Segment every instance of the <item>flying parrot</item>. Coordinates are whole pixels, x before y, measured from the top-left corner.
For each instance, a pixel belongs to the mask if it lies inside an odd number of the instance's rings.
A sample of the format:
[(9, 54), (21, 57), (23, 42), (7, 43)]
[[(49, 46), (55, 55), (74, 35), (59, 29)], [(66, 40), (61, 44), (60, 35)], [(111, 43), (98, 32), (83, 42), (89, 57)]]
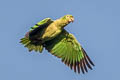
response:
[(68, 25), (70, 23), (74, 21), (74, 17), (71, 15), (66, 15), (58, 19), (54, 20), (53, 20), (50, 18), (46, 18), (36, 24), (32, 27), (30, 29), (25, 35), (24, 38), (21, 39), (20, 43), (22, 43), (30, 52), (34, 50), (34, 51), (42, 53), (42, 52), (44, 48), (53, 55), (59, 58), (61, 58), (61, 61), (67, 65), (69, 67), (75, 71), (73, 72), (78, 72), (78, 73), (82, 72), (84, 74), (86, 72), (88, 72), (88, 68), (92, 70), (92, 66), (94, 66), (93, 62), (92, 62), (87, 54), (80, 44), (76, 39), (73, 34), (70, 33), (63, 28)]

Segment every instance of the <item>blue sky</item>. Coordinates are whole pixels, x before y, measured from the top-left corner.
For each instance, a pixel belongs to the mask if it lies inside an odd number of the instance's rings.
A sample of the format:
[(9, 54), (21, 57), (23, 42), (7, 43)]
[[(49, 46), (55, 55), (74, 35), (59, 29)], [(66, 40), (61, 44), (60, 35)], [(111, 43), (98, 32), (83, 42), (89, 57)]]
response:
[[(1, 46), (0, 47), (0, 80), (119, 80), (120, 78), (119, 74), (120, 70), (120, 62), (119, 64), (120, 58), (120, 41), (120, 4), (119, 6), (120, 1), (118, 0), (18, 0), (20, 1), (14, 0), (0, 0), (0, 37), (1, 35), (0, 42)], [(74, 23), (69, 24), (65, 29), (74, 34), (79, 42), (80, 42), (92, 60), (96, 66), (86, 74), (85, 75), (81, 74), (82, 75), (76, 74), (61, 62), (60, 60), (44, 50), (42, 54), (34, 52), (28, 52), (26, 48), (23, 47), (23, 45), (19, 44), (20, 38), (24, 37), (24, 35), (29, 29), (31, 27), (36, 23), (41, 20), (47, 17), (49, 17), (53, 19), (56, 19), (67, 14), (72, 14), (75, 18), (75, 19)]]

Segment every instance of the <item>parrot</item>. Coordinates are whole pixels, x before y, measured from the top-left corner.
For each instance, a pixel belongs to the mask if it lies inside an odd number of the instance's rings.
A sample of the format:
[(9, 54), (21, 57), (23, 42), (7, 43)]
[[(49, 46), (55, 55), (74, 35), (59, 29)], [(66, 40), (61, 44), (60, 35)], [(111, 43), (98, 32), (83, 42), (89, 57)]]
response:
[(53, 20), (50, 18), (46, 18), (42, 20), (36, 24), (32, 27), (30, 29), (24, 36), (24, 37), (20, 39), (20, 43), (24, 45), (24, 47), (28, 48), (29, 53), (30, 52), (33, 51), (37, 52), (42, 53), (43, 49), (47, 50), (48, 52), (57, 57), (61, 59), (62, 62), (70, 68), (70, 69), (79, 74), (80, 73), (82, 72), (83, 74), (89, 71), (87, 70), (89, 69), (93, 69), (94, 64), (89, 57), (86, 52), (81, 45), (74, 36), (74, 35), (70, 33), (64, 29), (66, 26), (72, 22), (74, 22), (74, 17), (72, 15), (68, 14), (58, 18), (60, 19)]

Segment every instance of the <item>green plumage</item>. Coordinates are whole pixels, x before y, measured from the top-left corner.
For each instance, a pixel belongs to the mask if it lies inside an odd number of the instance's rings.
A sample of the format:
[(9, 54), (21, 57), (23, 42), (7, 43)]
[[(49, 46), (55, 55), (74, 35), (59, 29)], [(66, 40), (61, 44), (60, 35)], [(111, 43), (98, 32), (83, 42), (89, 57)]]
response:
[(38, 51), (41, 53), (43, 49), (43, 46), (40, 44), (33, 44), (32, 41), (28, 40), (30, 39), (26, 37), (24, 38), (22, 38), (20, 42), (21, 43), (25, 46), (23, 47), (27, 47), (30, 52), (33, 50), (37, 52)]
[(69, 23), (74, 21), (74, 19), (72, 15), (66, 15), (62, 17), (59, 19), (55, 20), (49, 19), (51, 18), (47, 18), (39, 22), (31, 28), (29, 32), (27, 32), (24, 38), (22, 38), (20, 43), (21, 43), (26, 47), (27, 47), (29, 51), (31, 51), (33, 50), (37, 52), (38, 50), (41, 53), (43, 50), (44, 47), (49, 52), (59, 58), (61, 58), (62, 62), (63, 62), (72, 69), (74, 69), (74, 71), (80, 73), (81, 70), (82, 72), (83, 73), (88, 72), (87, 68), (88, 68), (92, 69), (91, 65), (95, 66), (94, 65), (93, 63), (90, 59), (85, 51), (81, 46), (80, 44), (73, 35), (68, 32), (64, 29), (65, 26), (69, 24)]
[[(30, 35), (30, 32), (31, 34), (35, 34), (35, 35), (33, 35), (33, 36), (31, 35), (32, 38), (36, 38), (36, 37), (39, 37), (39, 35), (36, 35), (36, 34), (38, 34), (38, 33), (41, 34), (42, 33), (42, 31), (39, 31), (39, 27), (41, 27), (41, 30), (43, 30), (44, 29), (44, 27), (48, 26), (48, 25), (53, 22), (50, 18), (47, 18), (37, 23), (36, 25), (34, 25), (33, 27), (32, 26), (29, 32), (27, 32), (26, 36), (24, 38), (21, 39), (20, 43), (22, 43), (24, 46), (27, 47), (29, 51), (31, 51), (33, 50), (36, 51), (36, 52), (39, 51), (41, 54), (43, 49), (43, 45), (40, 43), (34, 40), (30, 39), (29, 35)], [(42, 27), (43, 27), (43, 28)], [(37, 30), (38, 29), (38, 30)], [(36, 33), (37, 32), (37, 33)]]
[(52, 19), (48, 18), (47, 18), (43, 19), (43, 20), (39, 22), (35, 25), (33, 27), (32, 26), (30, 30), (33, 30), (37, 28), (42, 25), (47, 25), (53, 22)]
[[(70, 69), (74, 69), (75, 73), (77, 69), (79, 74), (80, 72), (80, 67), (83, 73), (86, 71), (87, 73), (87, 68), (85, 67), (89, 66), (87, 67), (91, 69), (93, 68), (89, 65), (92, 64), (94, 67), (94, 65), (87, 55), (83, 48), (81, 46), (77, 41), (73, 35), (69, 33), (65, 30), (63, 30), (60, 35), (59, 35), (54, 39), (46, 42), (45, 45), (46, 45), (45, 48), (51, 53), (59, 58), (61, 58), (64, 63), (68, 66), (72, 68)], [(85, 61), (86, 58), (86, 63)]]

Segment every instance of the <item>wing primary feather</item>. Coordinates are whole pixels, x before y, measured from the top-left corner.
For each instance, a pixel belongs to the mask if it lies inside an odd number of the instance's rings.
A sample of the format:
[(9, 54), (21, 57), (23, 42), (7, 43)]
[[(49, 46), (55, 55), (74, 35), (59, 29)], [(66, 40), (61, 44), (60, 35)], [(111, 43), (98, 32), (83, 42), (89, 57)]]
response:
[(91, 65), (95, 66), (93, 62), (92, 62), (84, 49), (82, 47), (82, 50), (85, 55), (87, 59), (90, 63)]
[(74, 66), (74, 72), (76, 72), (76, 61), (73, 66)]
[(67, 66), (71, 65), (70, 64), (70, 60), (67, 61)]
[(77, 68), (79, 75), (80, 73), (80, 67), (79, 62), (75, 63), (77, 64)]
[(73, 61), (70, 65), (71, 71), (73, 67)]
[(86, 72), (88, 72), (85, 62), (85, 59), (83, 59), (83, 65)]
[(64, 58), (63, 57), (61, 61), (64, 62)]
[(81, 59), (80, 64), (81, 70), (84, 75), (84, 73), (83, 63), (83, 59)]
[(87, 59), (91, 65), (95, 66), (93, 62), (92, 62), (87, 54), (85, 54), (87, 58)]
[(84, 56), (85, 58), (84, 59), (86, 63), (86, 64), (88, 67), (88, 68), (92, 70), (92, 68), (88, 62), (85, 55)]
[(65, 59), (64, 63), (67, 65), (67, 59)]

